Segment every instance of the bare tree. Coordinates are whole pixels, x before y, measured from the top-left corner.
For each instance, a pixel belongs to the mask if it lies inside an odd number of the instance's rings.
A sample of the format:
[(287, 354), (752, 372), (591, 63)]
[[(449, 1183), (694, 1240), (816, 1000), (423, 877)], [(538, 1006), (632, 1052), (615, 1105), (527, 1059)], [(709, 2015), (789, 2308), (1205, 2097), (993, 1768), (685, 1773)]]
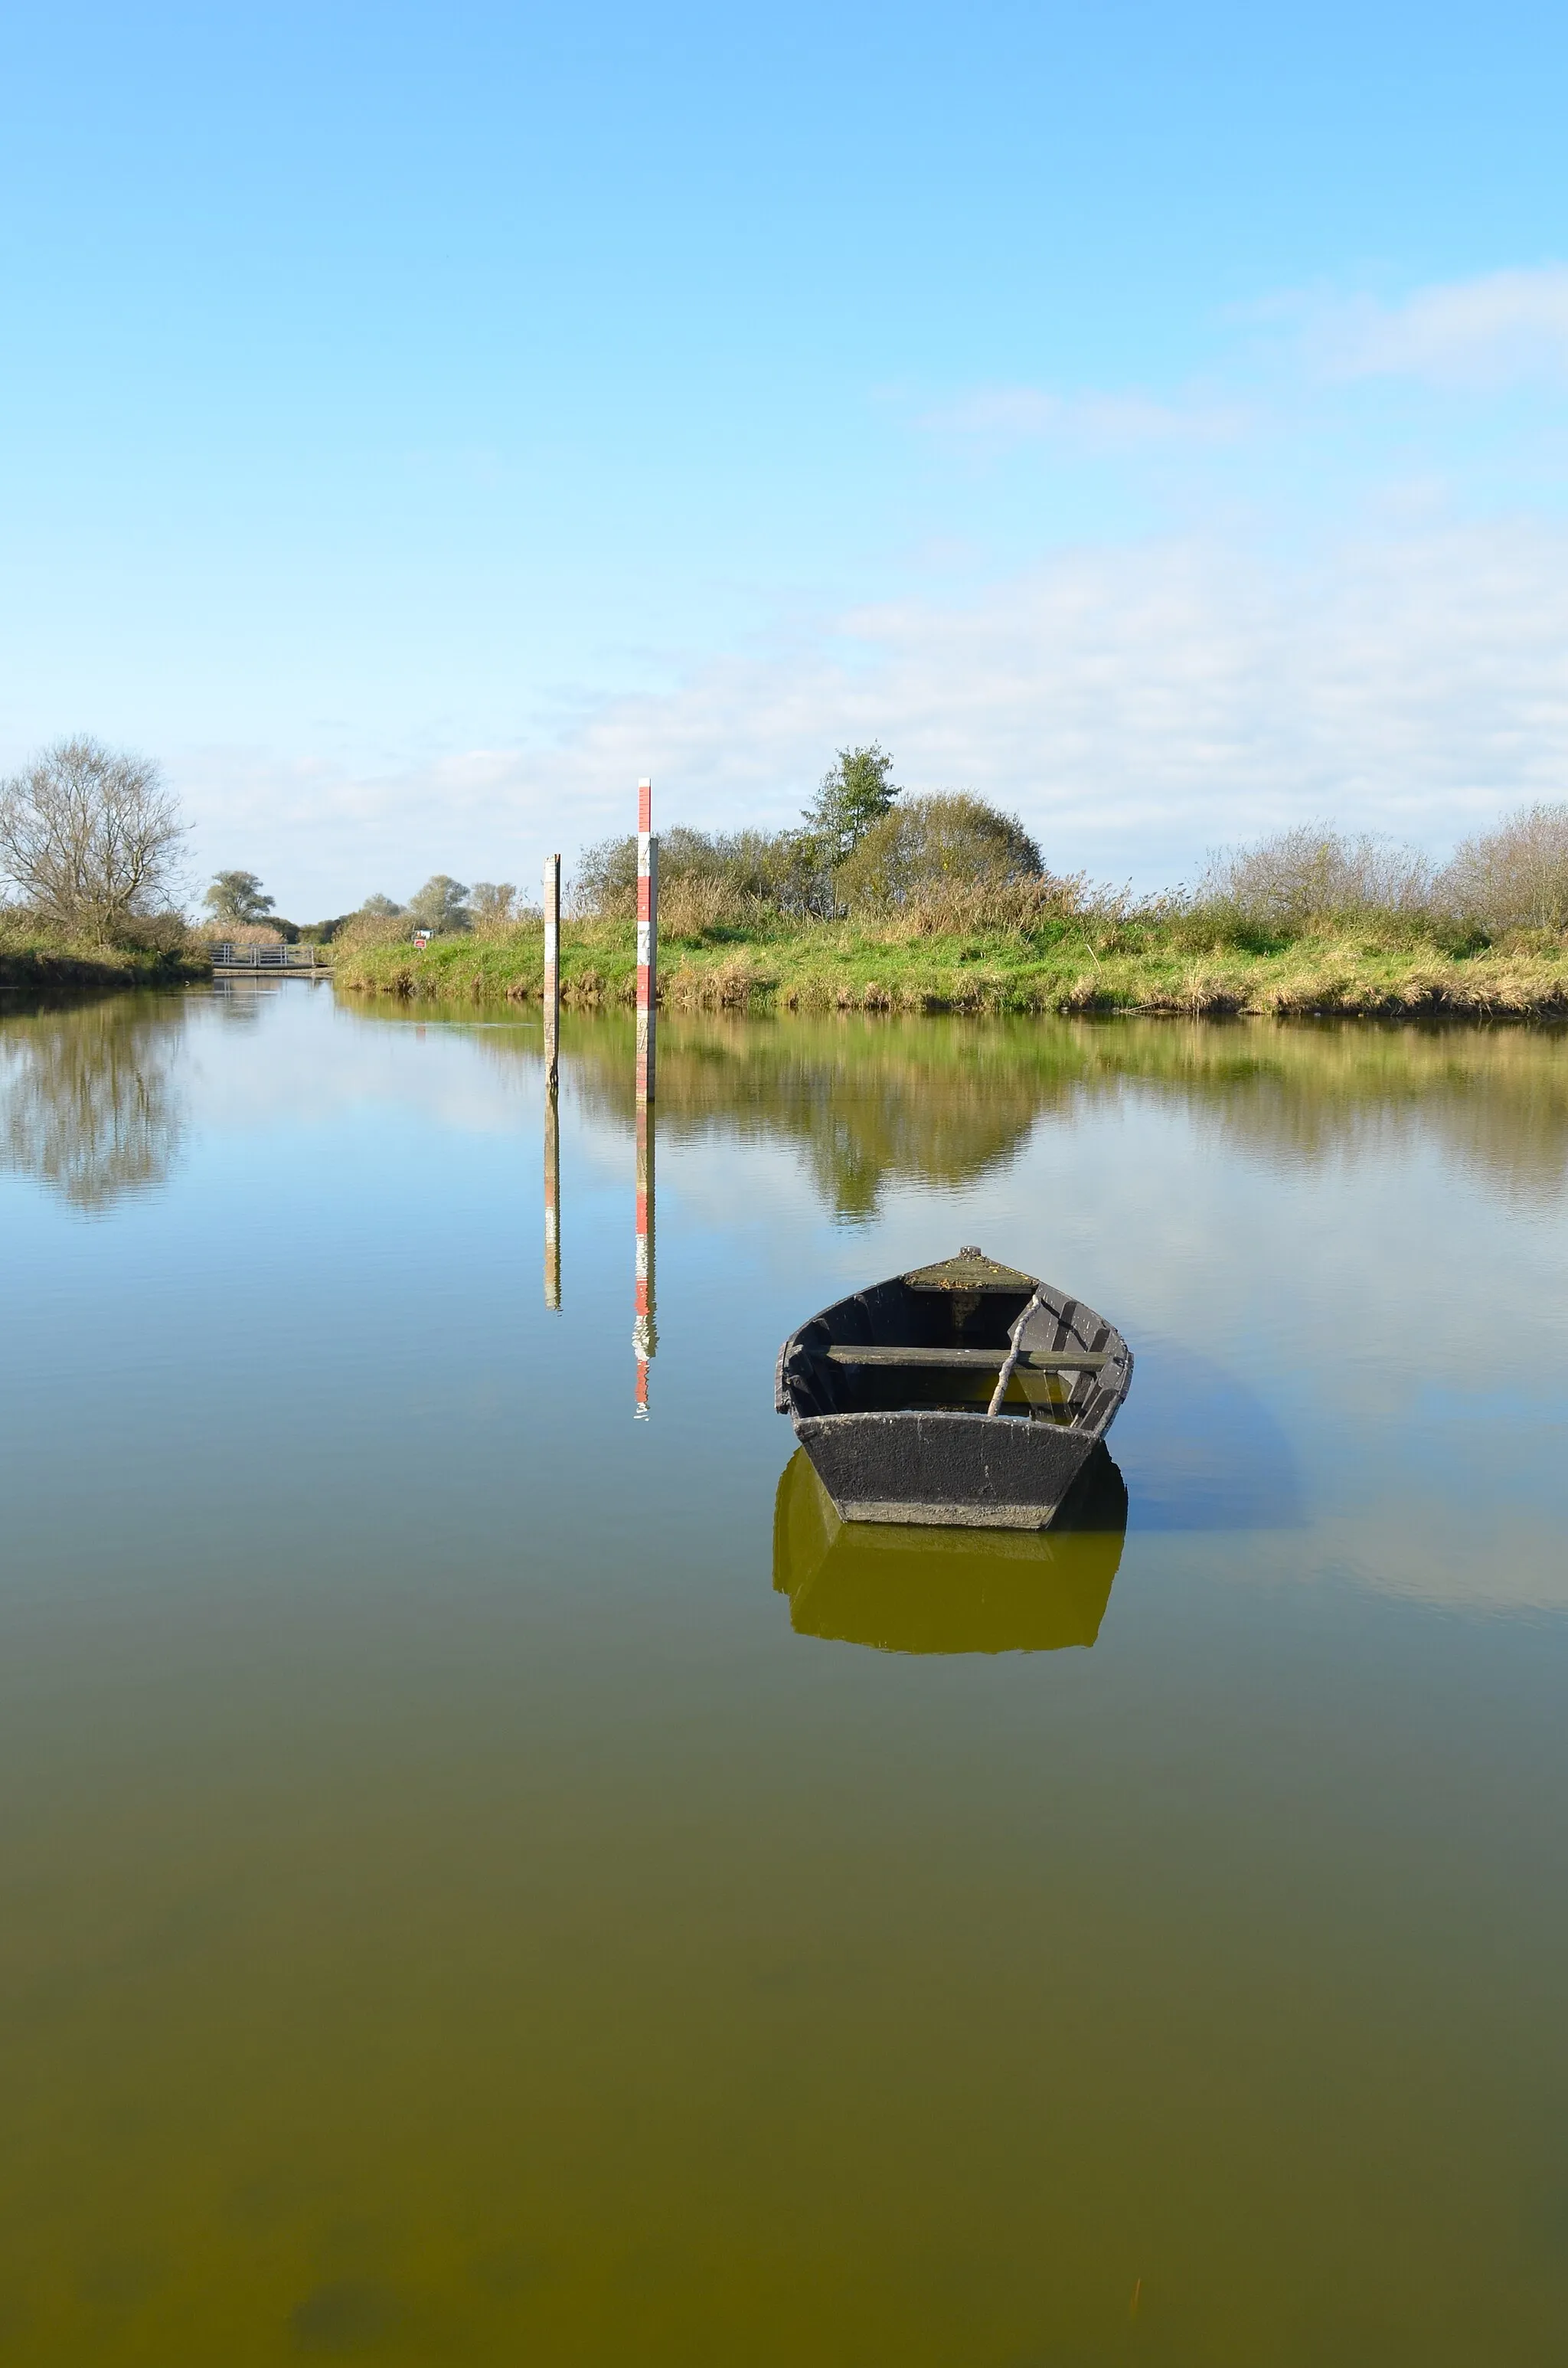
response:
[(40, 756), (25, 771), (0, 785), (0, 871), (40, 916), (67, 928), (91, 929), (103, 939), (112, 939), (133, 919), (159, 909), (173, 894), (185, 825), (153, 764), (128, 754), (112, 752), (87, 737), (61, 741)]
[(1457, 914), (1499, 932), (1515, 927), (1549, 931), (1568, 928), (1568, 803), (1537, 804), (1508, 814), (1490, 831), (1461, 842), (1438, 885), (1444, 901)]

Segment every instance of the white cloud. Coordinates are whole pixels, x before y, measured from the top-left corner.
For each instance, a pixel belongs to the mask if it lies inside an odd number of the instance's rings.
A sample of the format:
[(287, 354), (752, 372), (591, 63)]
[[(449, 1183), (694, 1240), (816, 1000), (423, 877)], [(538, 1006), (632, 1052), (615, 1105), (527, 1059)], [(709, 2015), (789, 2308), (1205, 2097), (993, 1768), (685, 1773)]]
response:
[(1056, 862), (1157, 883), (1187, 872), (1210, 844), (1324, 814), (1440, 847), (1514, 802), (1568, 795), (1568, 530), (1541, 523), (1407, 527), (1296, 564), (1198, 540), (1067, 553), (961, 604), (912, 597), (847, 612), (809, 637), (709, 661), (673, 691), (611, 699), (556, 743), (467, 750), (434, 762), (357, 773), (233, 757), (180, 768), (210, 860), (254, 863), (292, 909), (340, 908), (378, 885), (403, 894), (434, 868), (533, 882), (543, 853), (631, 825), (636, 779), (653, 773), (658, 815), (714, 825), (791, 820), (837, 745), (879, 737), (909, 787), (967, 786), (1021, 813)]
[(1318, 315), (1309, 336), (1319, 362), (1329, 375), (1339, 378), (1410, 377), (1449, 386), (1493, 389), (1526, 379), (1568, 380), (1568, 265), (1513, 268), (1417, 290), (1391, 306), (1368, 299), (1333, 307)]

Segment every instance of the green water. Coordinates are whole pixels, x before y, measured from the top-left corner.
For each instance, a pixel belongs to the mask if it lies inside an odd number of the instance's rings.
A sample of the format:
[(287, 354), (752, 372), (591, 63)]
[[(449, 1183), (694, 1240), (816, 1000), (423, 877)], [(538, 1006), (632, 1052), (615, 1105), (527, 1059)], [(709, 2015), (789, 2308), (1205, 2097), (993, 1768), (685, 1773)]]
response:
[[(0, 1018), (0, 2351), (8, 2363), (240, 2364), (307, 2357), (673, 2368), (1078, 2368), (1102, 2362), (1456, 2368), (1557, 2362), (1568, 2343), (1568, 1042), (1542, 1033), (874, 1022), (666, 1022), (654, 1137), (654, 1347), (638, 1418), (631, 1039), (616, 1019), (568, 1024), (560, 1110), (561, 1311), (546, 1308), (540, 1035), (516, 1013), (421, 1022), (296, 984)], [(838, 1531), (771, 1407), (781, 1337), (842, 1290), (974, 1242), (1091, 1300), (1126, 1331), (1139, 1363), (1097, 1520), (1067, 1536), (956, 1541)]]

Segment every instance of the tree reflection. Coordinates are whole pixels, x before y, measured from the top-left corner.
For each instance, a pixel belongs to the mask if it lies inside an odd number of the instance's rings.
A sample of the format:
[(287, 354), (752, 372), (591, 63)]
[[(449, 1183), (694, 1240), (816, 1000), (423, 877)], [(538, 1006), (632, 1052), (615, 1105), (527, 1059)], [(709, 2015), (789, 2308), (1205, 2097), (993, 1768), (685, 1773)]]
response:
[(0, 1167), (36, 1178), (84, 1212), (102, 1211), (127, 1195), (155, 1189), (168, 1178), (184, 1135), (184, 1109), (176, 1068), (184, 1030), (184, 1005), (176, 997), (120, 997), (67, 1010), (16, 1015), (0, 1027)]
[[(961, 1186), (1012, 1159), (1039, 1121), (1121, 1096), (1170, 1101), (1249, 1154), (1302, 1167), (1427, 1142), (1514, 1199), (1557, 1200), (1568, 1185), (1568, 1030), (1515, 1024), (1150, 1019), (972, 1020), (953, 1017), (667, 1015), (660, 1019), (659, 1125), (665, 1143), (715, 1136), (797, 1144), (824, 1199), (847, 1221), (871, 1219), (889, 1182)], [(631, 1130), (635, 1110), (632, 1021), (621, 1014), (576, 1010), (566, 1018), (562, 1056), (574, 1093)], [(536, 1036), (491, 1029), (475, 1040), (501, 1063), (539, 1058)], [(429, 1008), (381, 1008), (376, 1021), (430, 1023)]]
[[(717, 1131), (734, 1140), (790, 1138), (801, 1145), (816, 1185), (841, 1217), (855, 1222), (873, 1218), (886, 1182), (907, 1178), (944, 1187), (960, 1184), (1012, 1158), (1043, 1108), (1060, 1097), (1034, 1061), (1023, 1061), (1007, 1038), (936, 1021), (735, 1020), (711, 1017), (660, 1019), (659, 1121), (663, 1139), (679, 1142)], [(631, 1121), (633, 1109), (629, 1030), (615, 1019), (574, 1023), (568, 1045), (574, 1084), (585, 1101)]]
[[(1568, 1184), (1568, 1039), (1562, 1030), (1508, 1026), (1161, 1020), (756, 1019), (671, 1017), (661, 1022), (660, 1121), (667, 1141), (720, 1130), (733, 1139), (790, 1137), (800, 1144), (823, 1194), (844, 1218), (871, 1218), (888, 1181), (961, 1185), (1012, 1158), (1037, 1121), (1084, 1102), (1131, 1095), (1181, 1102), (1245, 1153), (1308, 1167), (1426, 1139), (1514, 1197), (1556, 1199)], [(586, 1101), (631, 1122), (630, 1025), (616, 1019), (574, 1015), (566, 1049), (575, 1086)]]

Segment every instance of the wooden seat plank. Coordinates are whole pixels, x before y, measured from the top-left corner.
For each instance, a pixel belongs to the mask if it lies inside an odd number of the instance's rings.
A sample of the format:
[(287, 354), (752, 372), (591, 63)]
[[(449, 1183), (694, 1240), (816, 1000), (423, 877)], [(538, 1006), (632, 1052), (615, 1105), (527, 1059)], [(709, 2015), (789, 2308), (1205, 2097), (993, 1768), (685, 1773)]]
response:
[[(869, 1345), (830, 1344), (824, 1352), (830, 1360), (846, 1365), (999, 1371), (1010, 1352), (1006, 1349), (948, 1349)], [(1030, 1349), (1021, 1353), (1017, 1366), (1036, 1372), (1067, 1370), (1097, 1372), (1112, 1360), (1108, 1352), (1062, 1349), (1047, 1350)]]

